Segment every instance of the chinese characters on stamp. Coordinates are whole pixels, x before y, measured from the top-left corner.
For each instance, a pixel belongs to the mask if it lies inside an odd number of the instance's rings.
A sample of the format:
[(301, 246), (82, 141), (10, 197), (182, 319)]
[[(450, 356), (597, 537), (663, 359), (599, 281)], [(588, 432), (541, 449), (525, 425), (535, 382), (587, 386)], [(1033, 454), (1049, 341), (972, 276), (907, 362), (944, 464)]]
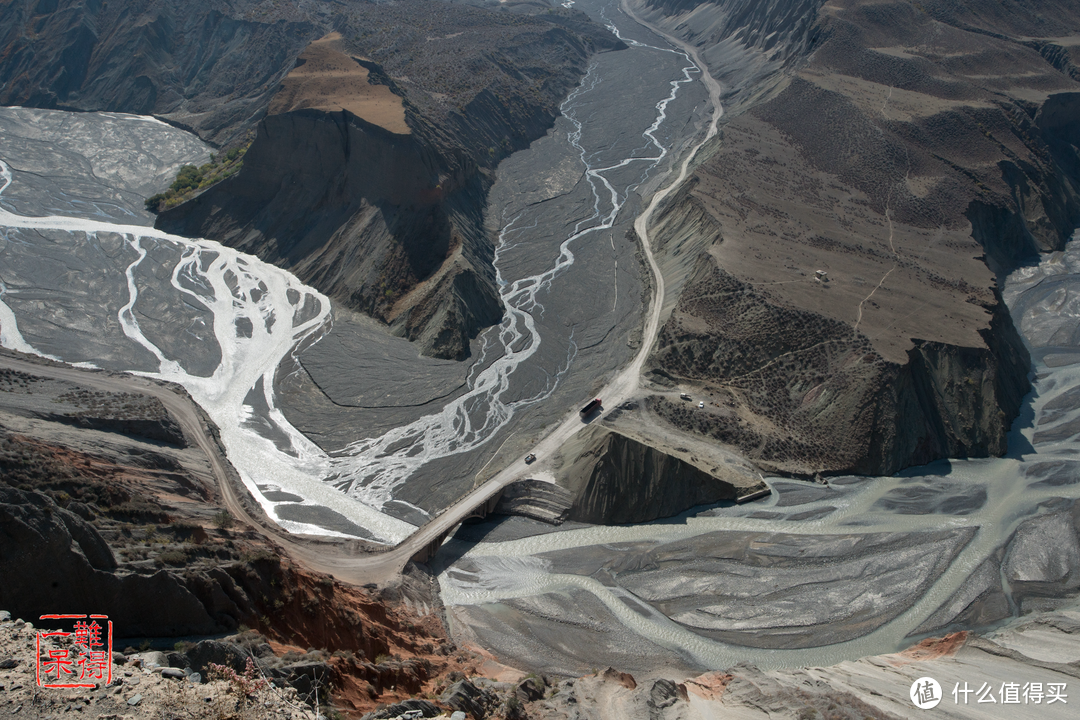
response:
[(38, 630), (36, 641), (36, 675), (38, 687), (47, 688), (93, 688), (98, 683), (109, 684), (112, 680), (112, 622), (104, 615), (41, 615), (40, 620), (74, 620), (73, 630), (69, 632), (58, 630)]

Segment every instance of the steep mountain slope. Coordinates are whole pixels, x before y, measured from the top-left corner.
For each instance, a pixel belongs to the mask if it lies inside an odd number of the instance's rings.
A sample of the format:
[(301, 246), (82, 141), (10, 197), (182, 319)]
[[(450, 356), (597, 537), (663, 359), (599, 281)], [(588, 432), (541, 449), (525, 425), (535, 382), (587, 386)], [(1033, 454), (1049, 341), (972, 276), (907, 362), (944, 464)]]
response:
[(0, 104), (151, 113), (194, 130), (205, 139), (223, 146), (254, 138), (241, 172), (202, 195), (163, 214), (157, 226), (177, 233), (217, 239), (287, 267), (341, 303), (391, 324), (395, 333), (419, 342), (423, 353), (461, 359), (469, 353), (469, 339), (502, 316), (482, 217), (491, 171), (503, 157), (546, 133), (593, 51), (620, 48), (619, 41), (578, 11), (521, 4), (493, 9), (436, 0), (317, 2), (227, 2), (208, 0), (186, 4), (44, 0), (34, 3), (14, 0), (0, 13)]
[(125, 0), (7, 0), (0, 4), (0, 104), (80, 110), (105, 110), (157, 115), (193, 130), (209, 142), (225, 143), (257, 119), (302, 48), (326, 32), (320, 29), (321, 18), (300, 10), (295, 2), (201, 0), (182, 4)]
[(700, 46), (711, 67), (728, 82), (723, 137), (657, 222), (667, 274), (678, 277), (667, 301), (672, 310), (652, 357), (652, 376), (663, 384), (690, 383), (724, 399), (718, 411), (691, 416), (666, 408), (671, 422), (735, 445), (766, 466), (798, 473), (857, 471), (879, 475), (944, 456), (984, 456), (1004, 453), (1006, 432), (1027, 390), (1028, 357), (1000, 301), (996, 277), (1042, 252), (1060, 249), (1080, 221), (1080, 85), (1072, 59), (1080, 34), (1080, 9), (1041, 0), (1002, 3), (841, 0), (796, 4), (655, 0), (642, 10), (666, 30)]
[[(432, 3), (412, 2), (381, 10), (413, 25), (392, 35), (347, 29), (310, 46), (272, 103), (239, 174), (189, 202), (160, 215), (158, 227), (180, 233), (215, 238), (285, 266), (344, 305), (389, 323), (394, 333), (418, 342), (423, 354), (460, 360), (469, 354), (469, 340), (502, 316), (491, 263), (494, 251), (483, 224), (483, 210), (494, 167), (500, 159), (544, 133), (558, 113), (558, 104), (584, 71), (587, 58), (595, 46), (617, 47), (617, 42), (575, 14), (557, 15), (588, 35), (533, 17)], [(301, 77), (310, 64), (324, 61), (326, 52), (333, 52), (338, 68), (362, 68), (368, 88), (380, 88), (383, 104), (357, 101), (359, 90), (341, 98), (342, 70), (331, 81), (317, 82)]]

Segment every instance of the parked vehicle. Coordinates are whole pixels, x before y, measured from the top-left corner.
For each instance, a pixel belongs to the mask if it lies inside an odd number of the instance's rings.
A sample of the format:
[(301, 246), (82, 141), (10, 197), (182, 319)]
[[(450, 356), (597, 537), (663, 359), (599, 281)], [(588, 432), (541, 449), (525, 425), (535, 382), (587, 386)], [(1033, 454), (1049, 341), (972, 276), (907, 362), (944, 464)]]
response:
[(682, 400), (688, 401), (692, 400), (692, 398), (690, 394), (686, 393), (683, 393), (679, 395)]
[(588, 417), (594, 412), (600, 409), (602, 402), (600, 398), (596, 398), (590, 402), (579, 411), (582, 417)]
[(535, 454), (529, 453), (531, 454), (526, 455), (524, 459), (526, 463), (526, 464), (530, 464), (534, 462), (536, 458)]
[(705, 404), (704, 405), (704, 401), (699, 401), (698, 406), (700, 408), (704, 408)]

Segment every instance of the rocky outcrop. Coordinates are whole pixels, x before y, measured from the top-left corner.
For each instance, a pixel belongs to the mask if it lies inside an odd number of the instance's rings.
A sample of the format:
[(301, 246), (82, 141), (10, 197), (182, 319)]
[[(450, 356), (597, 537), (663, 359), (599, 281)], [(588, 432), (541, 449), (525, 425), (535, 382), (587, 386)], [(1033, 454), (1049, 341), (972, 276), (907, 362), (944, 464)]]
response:
[(1002, 302), (992, 306), (991, 326), (983, 331), (985, 346), (967, 347), (915, 339), (904, 363), (890, 362), (874, 349), (872, 340), (843, 323), (785, 305), (774, 296), (737, 279), (720, 268), (712, 254), (703, 254), (657, 344), (652, 372), (660, 379), (701, 383), (711, 399), (706, 412), (658, 397), (651, 400), (651, 408), (677, 426), (732, 444), (756, 462), (775, 471), (808, 474), (820, 472), (886, 474), (940, 457), (975, 457), (1004, 454), (1007, 433), (1030, 386), (1027, 379), (1028, 354)]
[[(465, 359), (471, 339), (503, 316), (492, 266), (494, 250), (482, 216), (493, 169), (502, 158), (544, 134), (557, 116), (558, 104), (584, 71), (586, 57), (598, 47), (616, 48), (619, 42), (575, 14), (552, 13), (553, 24), (532, 17), (508, 23), (506, 15), (451, 5), (445, 10), (490, 25), (460, 51), (477, 55), (474, 75), (463, 88), (455, 70), (432, 71), (429, 42), (414, 55), (406, 50), (421, 40), (407, 33), (393, 40), (397, 51), (379, 47), (365, 34), (332, 34), (313, 44), (299, 62), (353, 65), (349, 99), (318, 96), (333, 89), (318, 79), (292, 75), (260, 124), (240, 172), (201, 195), (159, 215), (157, 227), (173, 232), (216, 239), (285, 267), (338, 302), (387, 323), (393, 333), (418, 343), (423, 354), (446, 359)], [(395, 9), (418, 21), (432, 8), (426, 3), (406, 3)], [(388, 97), (404, 110), (404, 121), (378, 109)], [(440, 21), (440, 40), (460, 37)], [(448, 90), (456, 89), (457, 110), (445, 102)], [(494, 50), (474, 44), (489, 34)], [(329, 108), (340, 101), (349, 107), (336, 113)], [(377, 86), (383, 100), (364, 94)], [(369, 52), (385, 64), (359, 58)], [(511, 25), (520, 28), (512, 37), (506, 33)]]
[(570, 491), (572, 503), (568, 516), (569, 520), (599, 524), (620, 524), (645, 522), (678, 514), (694, 506), (724, 500), (734, 500), (745, 491), (669, 454), (619, 433), (601, 428), (594, 428), (582, 432), (584, 439), (580, 448), (575, 448), (556, 478)]
[(185, 446), (187, 441), (180, 427), (172, 418), (167, 416), (161, 419), (147, 419), (115, 417), (100, 417), (90, 413), (72, 416), (68, 415), (42, 414), (43, 419), (73, 425), (77, 427), (117, 433), (151, 440), (181, 447)]
[(6, 392), (3, 410), (23, 417), (111, 433), (118, 433), (135, 438), (142, 438), (183, 448), (188, 444), (179, 424), (168, 412), (159, 399), (140, 392), (113, 393), (93, 390), (73, 384), (52, 383), (44, 378), (5, 368), (0, 371), (0, 387)]
[(185, 587), (183, 582), (164, 570), (148, 575), (114, 573), (116, 562), (104, 539), (85, 520), (56, 506), (52, 500), (43, 494), (0, 487), (0, 533), (5, 538), (0, 553), (0, 572), (6, 579), (0, 587), (0, 604), (20, 616), (33, 617), (50, 612), (60, 612), (59, 605), (69, 608), (63, 612), (88, 612), (108, 615), (125, 636), (209, 634), (220, 630), (220, 626), (194, 594)]
[(493, 512), (494, 514), (523, 516), (558, 526), (566, 520), (571, 510), (572, 500), (570, 493), (564, 488), (556, 484), (530, 479), (513, 482), (505, 488)]
[(215, 144), (236, 146), (256, 134), (242, 171), (190, 207), (181, 207), (160, 220), (159, 227), (227, 242), (285, 266), (344, 305), (389, 323), (394, 333), (418, 342), (425, 355), (462, 360), (479, 330), (499, 321), (502, 314), (482, 218), (491, 172), (502, 158), (542, 136), (552, 126), (562, 100), (584, 73), (590, 54), (624, 45), (578, 10), (516, 4), (495, 10), (473, 4), (404, 0), (390, 4), (354, 2), (345, 13), (334, 1), (282, 2), (199, 0), (183, 6), (41, 0), (11, 2), (0, 19), (0, 103), (30, 106), (151, 113), (194, 131)]
[(440, 708), (427, 700), (417, 699), (411, 699), (403, 702), (394, 704), (366, 714), (360, 720), (391, 720), (402, 716), (409, 712), (419, 711), (422, 718), (436, 717), (441, 714)]
[(467, 713), (470, 716), (482, 720), (490, 714), (498, 704), (498, 698), (495, 693), (487, 689), (479, 688), (467, 679), (463, 679), (451, 686), (441, 697), (441, 701), (455, 710)]
[(294, 3), (281, 3), (270, 9), (252, 0), (233, 2), (202, 0), (181, 5), (120, 0), (109, 2), (84, 2), (80, 0), (19, 0), (6, 4), (0, 23), (0, 104), (79, 110), (104, 110), (157, 115), (194, 130), (210, 142), (227, 143), (260, 115), (296, 56), (311, 41), (322, 35), (319, 19), (297, 9)]
[(398, 135), (346, 113), (301, 110), (268, 117), (260, 125), (241, 172), (190, 201), (160, 214), (156, 226), (174, 233), (210, 237), (291, 269), (303, 280), (321, 289), (336, 301), (389, 323), (393, 332), (418, 342), (426, 355), (459, 359), (468, 354), (468, 340), (502, 316), (490, 261), (492, 248), (483, 235), (481, 209), (487, 184), (474, 163), (461, 153), (442, 154), (415, 135)]
[(1026, 521), (1019, 526), (1011, 541), (1002, 564), (1002, 575), (1007, 580), (1015, 602), (1025, 611), (1038, 606), (1039, 598), (1060, 598), (1075, 594), (1080, 585), (1080, 503), (1073, 502), (1071, 506)]
[(801, 64), (819, 39), (818, 12), (826, 0), (631, 0), (635, 10), (643, 19), (669, 33), (693, 43), (723, 88), (723, 100), (726, 112), (737, 111), (768, 96), (783, 79), (783, 72)]

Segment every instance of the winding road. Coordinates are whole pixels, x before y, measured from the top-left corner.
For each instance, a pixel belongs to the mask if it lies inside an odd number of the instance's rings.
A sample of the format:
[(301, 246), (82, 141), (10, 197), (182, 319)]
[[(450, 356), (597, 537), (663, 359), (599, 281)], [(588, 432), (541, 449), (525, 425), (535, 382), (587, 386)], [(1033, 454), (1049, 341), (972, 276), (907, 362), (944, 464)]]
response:
[[(280, 539), (297, 559), (314, 568), (332, 574), (340, 580), (359, 584), (370, 583), (385, 584), (393, 582), (410, 559), (425, 547), (451, 531), (479, 506), (526, 473), (529, 468), (522, 459), (518, 459), (456, 502), (392, 550), (381, 554), (350, 557), (328, 553), (325, 548)], [(723, 110), (720, 102), (721, 86), (710, 74), (694, 48), (646, 23), (631, 10), (626, 0), (622, 0), (623, 11), (635, 21), (686, 53), (701, 72), (700, 78), (707, 88), (713, 111), (706, 135), (687, 153), (674, 180), (653, 195), (647, 207), (635, 220), (634, 227), (653, 275), (653, 291), (640, 349), (634, 359), (597, 393), (611, 406), (616, 406), (638, 394), (641, 370), (650, 352), (659, 328), (665, 290), (664, 279), (653, 253), (648, 231), (649, 224), (657, 208), (687, 178), (693, 160), (702, 147), (716, 136)], [(586, 427), (574, 409), (530, 451), (542, 458), (550, 458), (571, 437)]]
[[(0, 354), (0, 366), (109, 392), (129, 392), (135, 389), (160, 400), (207, 456), (218, 484), (223, 504), (235, 518), (260, 532), (300, 563), (313, 570), (327, 573), (346, 583), (361, 585), (373, 583), (382, 586), (396, 582), (407, 562), (430, 544), (441, 540), (479, 507), (527, 472), (525, 461), (519, 458), (483, 484), (471, 491), (392, 549), (381, 554), (358, 551), (355, 543), (307, 538), (287, 533), (270, 520), (248, 494), (226, 457), (223, 447), (213, 434), (202, 411), (186, 393), (142, 377), (25, 360), (9, 354)], [(647, 228), (655, 211), (689, 174), (692, 161), (700, 149), (716, 135), (722, 112), (719, 83), (711, 76), (696, 50), (643, 21), (631, 11), (626, 0), (622, 0), (623, 11), (633, 20), (662, 37), (690, 57), (701, 72), (713, 110), (710, 124), (703, 138), (688, 151), (675, 178), (652, 196), (647, 207), (633, 223), (653, 276), (653, 291), (640, 349), (632, 361), (597, 393), (614, 407), (638, 394), (640, 373), (658, 332), (666, 286), (652, 250)], [(551, 458), (565, 442), (588, 425), (581, 421), (575, 409), (567, 414), (531, 451), (542, 458)]]

